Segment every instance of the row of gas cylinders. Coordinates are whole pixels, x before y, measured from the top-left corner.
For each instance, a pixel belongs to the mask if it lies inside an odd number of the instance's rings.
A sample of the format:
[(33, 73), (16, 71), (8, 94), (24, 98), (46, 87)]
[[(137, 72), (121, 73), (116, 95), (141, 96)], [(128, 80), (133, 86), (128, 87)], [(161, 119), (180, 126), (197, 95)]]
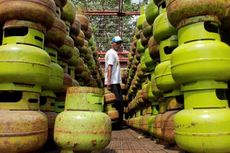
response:
[[(3, 25), (3, 31), (2, 44), (0, 47), (1, 61), (1, 72), (0, 76), (1, 80), (0, 84), (1, 96), (0, 110), (1, 115), (0, 120), (1, 126), (0, 150), (4, 153), (10, 152), (14, 153), (21, 152), (32, 152), (38, 150), (46, 143), (48, 135), (48, 120), (46, 115), (39, 111), (39, 106), (40, 96), (43, 85), (47, 90), (51, 90), (46, 96), (51, 98), (56, 97), (52, 91), (59, 90), (63, 83), (64, 73), (62, 68), (56, 63), (51, 64), (51, 59), (44, 49), (45, 33), (47, 30), (51, 28), (56, 16), (55, 12), (56, 8), (54, 1), (40, 1), (40, 3), (34, 3), (31, 1), (1, 1), (0, 6), (1, 8), (10, 7), (7, 9), (1, 9), (0, 16), (1, 16), (1, 25)], [(51, 68), (56, 72), (54, 76), (50, 71)], [(48, 18), (44, 18), (45, 15)]]
[[(111, 126), (109, 117), (103, 113), (103, 89), (99, 88), (85, 87), (73, 87), (68, 90), (67, 98), (65, 98), (67, 88), (78, 84), (72, 74), (66, 72), (67, 65), (73, 66), (77, 65), (78, 59), (76, 54), (72, 54), (74, 50), (74, 41), (67, 34), (70, 29), (70, 24), (74, 21), (75, 15), (74, 4), (69, 0), (43, 0), (12, 0), (0, 2), (0, 22), (3, 27), (2, 45), (0, 47), (0, 60), (1, 64), (0, 71), (0, 88), (1, 92), (0, 105), (1, 112), (0, 123), (1, 123), (0, 130), (0, 149), (2, 153), (33, 152), (42, 148), (47, 141), (49, 130), (49, 140), (53, 141), (53, 133), (55, 134), (54, 138), (56, 143), (63, 148), (63, 152), (89, 151), (102, 149), (110, 142)], [(60, 66), (57, 62), (57, 58), (60, 58)], [(57, 112), (65, 111), (59, 114), (56, 120)], [(42, 109), (45, 113), (40, 112), (40, 104)], [(76, 36), (77, 30), (81, 31), (79, 27), (75, 31)], [(61, 21), (61, 16), (65, 22)], [(54, 112), (54, 107), (58, 108)], [(5, 9), (6, 5), (9, 8)]]
[(126, 124), (130, 126), (130, 127), (142, 132), (147, 133), (153, 137), (154, 138), (158, 139), (158, 141), (168, 146), (169, 145), (171, 146), (176, 145), (174, 129), (175, 129), (174, 118), (177, 112), (178, 113), (183, 107), (183, 100), (181, 104), (181, 99), (179, 99), (183, 97), (172, 97), (159, 99), (158, 103), (154, 102), (150, 103), (151, 102), (144, 100), (140, 95), (138, 102), (143, 104), (141, 105), (135, 104), (138, 106), (131, 107), (131, 105), (128, 106), (126, 112), (129, 116), (126, 120)]
[(104, 99), (104, 89), (88, 87), (71, 87), (67, 89), (67, 94), (64, 112), (60, 113), (56, 118), (54, 129), (54, 141), (62, 148), (62, 152), (66, 153), (73, 152), (83, 152), (100, 151), (104, 149), (109, 143), (111, 139), (111, 130), (112, 132), (111, 124), (111, 120), (109, 116), (103, 113)]
[[(216, 0), (212, 1), (200, 0), (196, 1), (190, 0), (180, 1), (182, 0), (154, 0), (149, 3), (145, 10), (147, 13), (141, 15), (138, 20), (136, 33), (132, 43), (130, 61), (131, 61), (127, 86), (128, 92), (126, 97), (130, 102), (126, 112), (129, 114), (128, 124), (136, 127), (142, 125), (139, 121), (145, 119), (144, 123), (146, 123), (146, 114), (143, 112), (144, 117), (141, 117), (139, 111), (150, 105), (153, 106), (161, 106), (162, 98), (175, 98), (179, 96), (183, 96), (184, 109), (172, 115), (174, 127), (170, 130), (174, 132), (174, 142), (183, 150), (190, 152), (203, 152), (212, 153), (229, 152), (229, 145), (230, 141), (228, 135), (230, 128), (229, 117), (228, 91), (229, 69), (229, 54), (230, 48), (228, 44), (229, 27), (229, 1), (225, 0)], [(159, 96), (156, 88), (148, 89), (145, 93), (146, 88), (142, 82), (146, 80), (152, 84), (156, 83), (156, 86), (163, 96)], [(160, 122), (164, 125), (160, 128), (164, 129), (165, 121), (163, 116)], [(171, 111), (160, 114), (166, 116)], [(159, 125), (157, 121), (155, 120), (154, 125)], [(143, 97), (147, 97), (147, 100), (143, 100)], [(167, 136), (161, 137), (166, 140)], [(160, 136), (155, 133), (156, 138)], [(141, 88), (141, 92), (136, 92)], [(147, 21), (149, 26), (145, 25)], [(222, 38), (226, 43), (222, 42)]]
[(104, 99), (104, 106), (105, 110), (104, 111), (110, 118), (113, 123), (117, 122), (118, 118), (119, 118), (119, 114), (116, 108), (115, 109), (116, 98), (115, 94), (110, 91), (109, 90), (105, 88)]
[[(52, 144), (53, 140), (61, 148), (63, 153), (72, 152), (85, 151), (83, 152), (99, 151), (105, 148), (109, 143), (111, 139), (111, 121), (108, 115), (103, 112), (104, 90), (99, 88), (87, 87), (69, 87), (67, 93), (65, 107), (64, 111), (58, 114), (53, 112), (45, 112), (45, 114), (39, 111), (27, 110), (0, 110), (1, 116), (0, 120), (1, 122), (1, 142), (0, 144), (1, 152), (5, 153), (9, 153), (26, 152), (24, 153), (34, 152), (42, 148), (48, 139), (48, 145)], [(48, 128), (48, 121), (49, 125), (54, 124), (54, 128)], [(34, 109), (39, 109), (39, 106), (34, 105)]]
[(157, 139), (161, 142), (168, 145), (175, 145), (175, 136), (174, 132), (175, 126), (173, 120), (173, 119), (175, 115), (178, 111), (176, 110), (173, 111), (167, 111), (166, 113), (160, 114), (158, 114), (157, 111), (155, 115), (150, 114), (140, 115), (138, 113), (134, 117), (128, 120), (126, 120), (126, 124), (135, 129), (136, 130), (141, 131), (145, 133), (147, 133)]
[[(27, 86), (28, 90), (35, 92), (40, 92), (42, 87), (46, 90), (59, 91), (63, 83), (63, 78), (65, 77), (65, 81), (71, 84), (78, 84), (75, 78), (75, 73), (80, 75), (88, 81), (93, 83), (88, 85), (97, 86), (101, 86), (101, 78), (102, 74), (97, 72), (96, 73), (98, 84), (97, 83), (86, 65), (84, 65), (83, 57), (79, 59), (79, 50), (75, 47), (74, 49), (74, 42), (70, 36), (66, 35), (70, 29), (70, 25), (67, 23), (72, 23), (74, 21), (74, 11), (71, 10), (71, 18), (70, 20), (66, 14), (67, 11), (63, 11), (66, 27), (64, 23), (60, 18), (60, 11), (56, 10), (62, 10), (62, 7), (58, 6), (59, 2), (57, 2), (57, 7), (53, 1), (45, 2), (36, 1), (34, 3), (21, 0), (23, 1), (15, 1), (8, 11), (2, 11), (3, 16), (2, 23), (4, 23), (3, 30), (2, 47), (2, 68), (1, 72), (3, 85), (4, 85), (2, 89), (7, 88), (8, 91), (13, 85), (12, 83), (8, 84), (8, 82), (12, 82), (20, 84), (32, 85), (34, 86)], [(96, 61), (93, 57), (93, 53), (89, 51), (90, 56), (91, 64), (93, 63), (92, 68), (96, 69)], [(42, 15), (46, 13), (50, 20), (43, 19), (39, 18), (39, 10)], [(78, 37), (78, 34), (83, 33), (80, 29), (75, 27), (75, 33)], [(72, 79), (71, 82), (66, 75), (64, 77), (63, 68), (65, 73), (69, 74)], [(85, 41), (86, 52), (88, 45), (87, 41), (83, 39), (83, 46)], [(2, 7), (10, 3), (5, 1), (1, 3)], [(24, 4), (20, 7), (17, 6), (19, 2)], [(31, 10), (34, 17), (28, 15)], [(20, 10), (26, 11), (18, 15)], [(71, 4), (71, 1), (67, 1), (66, 5)], [(80, 39), (76, 38), (76, 42), (80, 42)], [(5, 13), (13, 15), (4, 16)], [(95, 81), (90, 81), (89, 76)], [(83, 56), (82, 50), (80, 50), (80, 54)], [(57, 63), (57, 59), (59, 62), (62, 68)], [(32, 8), (37, 6), (38, 10)], [(46, 26), (46, 22), (51, 22)], [(81, 14), (80, 16), (86, 20)], [(66, 53), (69, 57), (65, 57)], [(90, 36), (90, 41), (93, 41)], [(49, 53), (47, 54), (43, 49)], [(78, 26), (81, 26), (80, 22)], [(82, 46), (76, 46), (80, 48)], [(93, 42), (90, 44), (93, 45)]]

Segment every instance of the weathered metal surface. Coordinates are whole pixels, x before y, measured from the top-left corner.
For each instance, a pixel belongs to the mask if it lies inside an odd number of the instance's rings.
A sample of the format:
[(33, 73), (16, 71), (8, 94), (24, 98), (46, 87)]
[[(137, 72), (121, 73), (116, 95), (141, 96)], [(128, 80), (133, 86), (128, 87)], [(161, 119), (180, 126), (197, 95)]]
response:
[(80, 21), (81, 25), (81, 29), (85, 31), (87, 31), (88, 30), (90, 21), (89, 20), (87, 16), (79, 14), (76, 14), (75, 17), (75, 19), (78, 19)]
[(67, 89), (66, 101), (65, 110), (70, 110), (68, 109), (75, 110), (99, 111), (103, 111), (104, 99), (104, 89), (102, 88), (84, 87), (71, 87)]
[(157, 138), (162, 139), (163, 138), (162, 129), (162, 122), (163, 114), (160, 114), (156, 115), (156, 116), (154, 124), (153, 129), (155, 129), (154, 133), (152, 134)]
[(104, 112), (109, 116), (112, 121), (114, 121), (118, 119), (119, 118), (119, 114), (117, 110), (113, 107), (113, 104), (107, 104), (106, 103)]
[(207, 15), (216, 16), (220, 19), (221, 19), (225, 16), (226, 10), (226, 0), (183, 0), (168, 0), (166, 1), (167, 7), (167, 12), (170, 23), (176, 27), (177, 27), (177, 24), (181, 22), (184, 19), (197, 16)]
[(162, 124), (161, 122), (162, 130), (163, 140), (167, 143), (171, 145), (175, 145), (176, 143), (175, 144), (175, 139), (174, 128), (175, 130), (174, 118), (175, 114), (179, 111), (177, 110), (173, 110), (175, 111), (168, 111), (163, 114), (162, 119)]
[(27, 27), (30, 28), (35, 29), (42, 32), (43, 33), (47, 32), (46, 31), (46, 28), (42, 25), (39, 23), (33, 22), (26, 20), (21, 20), (11, 19), (13, 20), (9, 20), (4, 23), (3, 30), (7, 28), (23, 27)]
[[(71, 87), (73, 83), (73, 81), (70, 75), (65, 72), (64, 75), (63, 85), (61, 91), (59, 92), (66, 93), (68, 87)], [(62, 96), (65, 97), (65, 95)]]
[(57, 144), (61, 147), (63, 151), (86, 151), (101, 150), (105, 148), (109, 143), (111, 139), (111, 121), (108, 116), (104, 113), (100, 112), (84, 111), (64, 111), (58, 115), (55, 122), (54, 135), (54, 139)]
[(112, 103), (116, 101), (116, 97), (115, 94), (110, 91), (109, 92), (106, 88), (105, 91), (104, 100), (105, 104)]
[(80, 32), (81, 28), (81, 24), (79, 20), (79, 18), (78, 20), (75, 16), (74, 22), (71, 24), (70, 29), (70, 34), (72, 38), (77, 37)]
[(62, 45), (58, 51), (58, 54), (59, 52), (61, 58), (63, 58), (67, 60), (71, 58), (73, 56), (74, 48), (74, 42), (72, 38), (68, 35), (66, 35), (63, 46)]
[(159, 48), (157, 43), (155, 39), (154, 40), (154, 36), (150, 37), (150, 38), (148, 42), (148, 46), (150, 54), (150, 56), (153, 58), (151, 59), (157, 60), (159, 57)]
[(230, 113), (229, 109), (222, 108), (212, 109), (203, 109), (189, 109), (183, 110), (177, 113), (174, 118), (175, 122), (175, 140), (179, 147), (186, 151), (191, 152), (198, 152), (209, 153), (211, 152), (216, 153), (225, 152), (229, 152), (230, 148), (230, 136), (229, 138), (230, 132)]
[(143, 116), (142, 115), (140, 122), (141, 122), (140, 125), (140, 129), (145, 132), (148, 132), (148, 119), (150, 118), (151, 114), (147, 114)]
[(23, 153), (32, 152), (37, 150), (41, 148), (45, 143), (47, 139), (48, 133), (48, 122), (46, 117), (43, 113), (34, 111), (5, 111), (1, 110), (0, 113), (0, 152), (3, 153), (16, 153), (20, 152)]
[(56, 17), (52, 26), (51, 29), (48, 30), (45, 37), (46, 41), (46, 43), (54, 43), (57, 47), (61, 47), (64, 43), (67, 33), (65, 26), (65, 22), (60, 19)]
[(48, 119), (48, 139), (47, 143), (51, 142), (52, 144), (53, 140), (54, 132), (54, 127), (55, 121), (57, 114), (56, 112), (44, 112), (46, 115)]
[[(54, 1), (48, 0), (50, 1), (44, 0), (16, 0), (18, 1), (12, 0), (1, 0), (0, 3), (0, 22), (3, 23), (7, 20), (14, 19), (23, 20), (27, 20), (43, 24), (44, 25), (48, 28), (50, 28), (52, 25), (55, 18), (55, 9), (56, 9)], [(7, 8), (8, 9), (3, 9), (3, 8)]]

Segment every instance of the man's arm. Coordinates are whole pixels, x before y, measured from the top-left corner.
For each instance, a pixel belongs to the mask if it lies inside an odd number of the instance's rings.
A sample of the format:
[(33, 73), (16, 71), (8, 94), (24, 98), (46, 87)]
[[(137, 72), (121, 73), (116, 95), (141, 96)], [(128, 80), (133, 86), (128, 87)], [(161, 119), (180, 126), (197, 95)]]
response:
[(110, 87), (111, 83), (111, 79), (112, 69), (112, 65), (108, 65), (107, 76), (107, 87)]

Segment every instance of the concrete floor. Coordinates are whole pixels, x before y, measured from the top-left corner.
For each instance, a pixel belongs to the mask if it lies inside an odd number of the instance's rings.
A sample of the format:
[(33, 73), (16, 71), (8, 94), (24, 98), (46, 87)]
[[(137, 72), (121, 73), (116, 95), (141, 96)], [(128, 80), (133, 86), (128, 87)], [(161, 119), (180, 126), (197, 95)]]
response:
[[(156, 142), (158, 141), (152, 139), (151, 137), (135, 131), (129, 128), (125, 128), (127, 129), (117, 130), (113, 130), (112, 135), (112, 139), (110, 143), (103, 151), (99, 152), (92, 152), (95, 153), (184, 153), (174, 148), (167, 148), (163, 145)], [(60, 150), (56, 148), (57, 149), (48, 149), (41, 152), (42, 153), (60, 153)]]
[(112, 140), (105, 150), (100, 153), (183, 153), (178, 150), (174, 149), (170, 148), (172, 149), (165, 148), (165, 146), (157, 143), (156, 141), (150, 138), (150, 137), (137, 132), (131, 129), (124, 129), (122, 130), (113, 131), (112, 134)]

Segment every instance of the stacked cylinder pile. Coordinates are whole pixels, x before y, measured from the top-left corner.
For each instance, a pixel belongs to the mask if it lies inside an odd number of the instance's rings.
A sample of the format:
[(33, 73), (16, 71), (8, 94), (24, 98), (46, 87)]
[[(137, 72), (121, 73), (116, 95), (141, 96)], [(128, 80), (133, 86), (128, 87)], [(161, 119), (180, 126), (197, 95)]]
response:
[(16, 152), (33, 152), (41, 148), (46, 142), (48, 134), (48, 122), (47, 117), (43, 113), (39, 111), (39, 98), (43, 86), (46, 85), (49, 79), (51, 59), (44, 49), (44, 44), (46, 31), (50, 29), (55, 19), (55, 5), (54, 1), (41, 0), (41, 1), (30, 0), (26, 1), (21, 0), (13, 1), (9, 1), (2, 0), (0, 3), (1, 8), (8, 6), (7, 9), (1, 9), (0, 13), (1, 19), (1, 28), (3, 25), (3, 31), (2, 44), (0, 47), (1, 56), (0, 60), (1, 64), (0, 84), (1, 96), (0, 110), (1, 115), (0, 120), (1, 124), (0, 129), (1, 140), (0, 147), (1, 152)]
[[(190, 0), (150, 0), (145, 7), (145, 13), (141, 14), (137, 21), (137, 27), (130, 50), (128, 70), (129, 70), (126, 88), (128, 92), (126, 98), (129, 102), (128, 107), (125, 108), (127, 117), (126, 121), (128, 125), (142, 131), (147, 132), (168, 145), (177, 145), (179, 148), (188, 152), (204, 152), (211, 153), (229, 152), (229, 139), (228, 134), (230, 129), (229, 118), (228, 86), (229, 74), (229, 37), (229, 1), (225, 0), (216, 0), (212, 1), (206, 0), (200, 0), (196, 1)], [(152, 35), (148, 38), (146, 20), (149, 25), (152, 25)], [(145, 126), (146, 122), (147, 117), (148, 126), (147, 131)], [(145, 45), (148, 40), (148, 46)]]
[[(102, 74), (96, 51), (96, 45), (94, 39), (91, 25), (89, 19), (84, 15), (79, 12), (76, 13), (76, 8), (70, 0), (67, 0), (67, 4), (64, 6), (61, 18), (65, 20), (67, 35), (64, 44), (60, 49), (60, 54), (58, 51), (60, 65), (63, 67), (65, 74), (64, 81), (64, 85), (61, 92), (58, 93), (60, 96), (59, 102), (62, 109), (60, 114), (57, 115), (54, 128), (54, 140), (62, 149), (61, 153), (99, 151), (105, 148), (109, 143), (111, 139), (111, 121), (108, 115), (104, 114), (104, 90), (102, 82)], [(63, 96), (66, 92), (66, 96), (64, 99)]]
[[(159, 9), (153, 1), (149, 1), (149, 4), (145, 8), (145, 12), (138, 18), (137, 23), (137, 28), (135, 32), (134, 40), (131, 46), (129, 78), (126, 85), (128, 89), (128, 93), (126, 98), (130, 101), (126, 109), (126, 113), (128, 114), (129, 118), (127, 121), (129, 125), (139, 130), (149, 133), (158, 139), (163, 140), (169, 144), (174, 144), (174, 140), (173, 125), (172, 120), (178, 105), (176, 99), (173, 94), (167, 94), (163, 90), (175, 82), (171, 82), (170, 73), (168, 73), (169, 66), (167, 61), (170, 57), (164, 53), (166, 47), (170, 50), (175, 44), (175, 36), (171, 39), (166, 39), (172, 34), (169, 27), (167, 20), (165, 8), (162, 1), (159, 5)], [(164, 71), (158, 71), (162, 69), (158, 67), (164, 66)], [(165, 61), (163, 64), (159, 64), (161, 60), (161, 62)], [(136, 74), (132, 73), (136, 71)], [(170, 112), (165, 112), (168, 110)]]
[[(76, 7), (71, 0), (7, 0), (2, 0), (0, 3), (1, 8), (8, 6), (8, 9), (1, 9), (0, 14), (0, 24), (2, 28), (1, 43), (0, 49), (1, 55), (0, 60), (1, 64), (0, 81), (0, 110), (1, 108), (0, 127), (0, 149), (2, 153), (31, 152), (35, 152), (43, 147), (47, 143), (57, 144), (63, 147), (63, 152), (87, 151), (100, 150), (104, 148), (109, 142), (111, 138), (111, 123), (109, 117), (103, 113), (104, 99), (104, 94), (102, 80), (102, 73), (96, 53), (96, 45), (88, 18), (81, 14), (76, 13)], [(63, 127), (71, 130), (68, 132), (78, 132), (82, 135), (74, 135), (73, 140), (71, 135), (65, 135), (58, 130)], [(70, 100), (66, 96), (67, 88), (69, 97), (76, 94), (80, 99), (75, 98)], [(65, 140), (69, 140), (67, 145), (63, 144)], [(60, 122), (56, 117), (62, 118)], [(70, 127), (74, 127), (73, 131)]]
[(104, 100), (105, 104), (104, 109), (105, 107), (105, 112), (110, 118), (113, 123), (116, 123), (118, 121), (119, 115), (119, 114), (116, 108), (115, 109), (116, 98), (115, 94), (110, 91), (106, 89), (105, 90), (105, 95)]
[(108, 115), (102, 112), (103, 110), (103, 104), (104, 98), (103, 96), (104, 90), (100, 88), (86, 87), (69, 87), (67, 93), (66, 102), (65, 106), (65, 110), (57, 116), (55, 124), (54, 133), (54, 139), (57, 144), (62, 148), (62, 153), (77, 152), (84, 152), (99, 151), (105, 148), (109, 143), (111, 139), (111, 121)]
[(223, 22), (229, 20), (228, 11), (229, 1), (221, 0), (208, 1), (206, 0), (193, 1), (167, 0), (167, 14), (170, 22), (178, 31), (178, 47), (173, 51), (171, 60), (172, 64), (171, 68), (173, 77), (175, 81), (181, 84), (181, 89), (184, 95), (184, 110), (179, 112), (176, 116), (174, 121), (176, 126), (175, 130), (176, 141), (179, 147), (189, 152), (229, 152), (229, 145), (230, 141), (228, 135), (230, 129), (229, 118), (229, 103), (226, 97), (228, 96), (225, 91), (229, 88), (227, 82), (229, 79), (229, 53), (230, 49), (228, 45), (221, 41), (220, 28), (221, 23), (228, 24)]
[(139, 130), (150, 133), (156, 135), (156, 129), (155, 120), (159, 110), (159, 101), (163, 99), (162, 92), (156, 87), (155, 76), (154, 71), (156, 66), (159, 61), (159, 48), (157, 43), (153, 35), (153, 24), (156, 17), (158, 16), (159, 12), (158, 8), (153, 1), (149, 1), (149, 3), (146, 8), (141, 11), (141, 14), (137, 21), (137, 27), (135, 31), (135, 36), (133, 37), (133, 41), (131, 45), (130, 50), (128, 69), (128, 77), (126, 85), (127, 91), (126, 99), (129, 103), (125, 110), (127, 118), (127, 124)]
[(155, 72), (155, 78), (157, 86), (163, 93), (164, 100), (159, 102), (159, 107), (160, 109), (159, 114), (155, 117), (160, 120), (160, 128), (162, 133), (158, 136), (164, 141), (171, 145), (175, 145), (174, 130), (174, 125), (173, 120), (176, 113), (182, 108), (182, 104), (179, 103), (178, 100), (182, 94), (180, 91), (180, 87), (178, 83), (173, 79), (171, 71), (171, 54), (177, 46), (177, 32), (175, 28), (169, 23), (167, 16), (166, 7), (166, 1), (162, 1), (157, 4), (159, 8), (159, 16), (155, 19), (153, 28), (154, 30), (153, 34), (155, 39), (159, 45), (160, 59), (160, 63), (156, 65)]
[(48, 31), (47, 29), (45, 40), (45, 49), (46, 51), (49, 55), (51, 60), (50, 67), (49, 79), (46, 85), (43, 86), (43, 89), (40, 98), (40, 109), (47, 115), (48, 119), (48, 143), (51, 144), (53, 143), (53, 134), (55, 118), (56, 118), (58, 111), (55, 110), (56, 98), (57, 98), (56, 94), (61, 91), (62, 85), (63, 87), (64, 72), (63, 68), (58, 64), (58, 55), (59, 48), (63, 46), (67, 33), (64, 22), (61, 18), (61, 13), (67, 1), (65, 0), (56, 0), (55, 3), (56, 4), (55, 11), (55, 17), (54, 22), (52, 26)]

